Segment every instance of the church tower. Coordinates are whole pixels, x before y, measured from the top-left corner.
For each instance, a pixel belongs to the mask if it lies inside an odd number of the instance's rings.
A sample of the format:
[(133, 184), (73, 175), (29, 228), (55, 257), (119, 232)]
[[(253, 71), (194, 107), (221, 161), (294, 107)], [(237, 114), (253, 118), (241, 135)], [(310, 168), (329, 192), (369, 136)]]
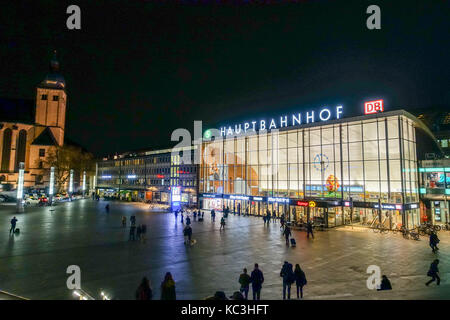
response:
[(62, 146), (64, 142), (65, 116), (66, 114), (66, 101), (65, 81), (63, 76), (59, 72), (59, 63), (56, 57), (56, 50), (50, 62), (50, 68), (49, 72), (43, 81), (37, 86), (36, 101), (36, 113), (35, 117), (36, 131), (36, 137), (48, 127), (51, 131), (58, 145)]

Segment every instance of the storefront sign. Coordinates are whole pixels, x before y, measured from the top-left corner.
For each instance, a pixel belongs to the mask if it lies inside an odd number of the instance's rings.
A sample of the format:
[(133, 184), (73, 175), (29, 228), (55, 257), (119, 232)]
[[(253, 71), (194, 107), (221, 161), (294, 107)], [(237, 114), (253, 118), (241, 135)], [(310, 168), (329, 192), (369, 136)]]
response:
[(249, 200), (250, 197), (248, 196), (242, 196), (230, 195), (230, 199), (235, 200)]
[(104, 175), (100, 177), (103, 179), (111, 179), (111, 176), (109, 175)]
[(297, 203), (297, 206), (299, 206), (305, 207), (309, 206), (309, 202), (305, 201), (297, 201), (296, 205)]
[(243, 134), (249, 132), (263, 132), (274, 129), (280, 129), (286, 127), (313, 123), (317, 121), (325, 122), (334, 119), (341, 119), (343, 112), (343, 106), (339, 105), (334, 108), (325, 107), (318, 111), (310, 111), (302, 113), (298, 113), (287, 116), (287, 115), (276, 118), (256, 121), (256, 120), (243, 123), (232, 126), (225, 126), (220, 128), (221, 137)]
[(252, 200), (257, 201), (263, 201), (263, 197), (253, 197)]
[[(402, 210), (402, 205), (396, 204), (381, 204), (381, 208), (385, 210)], [(378, 204), (374, 204), (374, 208), (379, 208), (379, 206)]]
[(127, 178), (130, 179), (135, 179), (136, 177), (136, 175), (127, 175)]
[(373, 114), (384, 111), (383, 100), (377, 100), (373, 101), (365, 102), (364, 106), (364, 110), (365, 114)]
[(309, 207), (313, 208), (316, 207), (316, 202), (314, 201), (309, 201)]
[(202, 197), (207, 198), (216, 198), (216, 195), (214, 194), (203, 194)]
[(280, 198), (268, 197), (268, 202), (278, 202), (289, 203), (290, 199), (288, 198)]
[(416, 209), (420, 206), (416, 203), (411, 203), (413, 204), (406, 205), (407, 210), (408, 208), (411, 209)]

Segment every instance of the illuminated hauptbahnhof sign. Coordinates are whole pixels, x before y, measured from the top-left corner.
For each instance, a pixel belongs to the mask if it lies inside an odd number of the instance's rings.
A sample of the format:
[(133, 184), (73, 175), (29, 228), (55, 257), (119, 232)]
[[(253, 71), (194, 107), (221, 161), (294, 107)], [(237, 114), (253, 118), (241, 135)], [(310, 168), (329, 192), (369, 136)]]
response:
[[(325, 122), (334, 119), (340, 119), (343, 114), (343, 106), (339, 105), (334, 108), (325, 107), (318, 111), (310, 111), (281, 116), (279, 118), (275, 118), (259, 120), (255, 120), (234, 125), (235, 126), (225, 126), (220, 128), (221, 136), (237, 135), (251, 131), (254, 132), (260, 132), (287, 127), (318, 122)], [(210, 134), (204, 137), (209, 139)]]

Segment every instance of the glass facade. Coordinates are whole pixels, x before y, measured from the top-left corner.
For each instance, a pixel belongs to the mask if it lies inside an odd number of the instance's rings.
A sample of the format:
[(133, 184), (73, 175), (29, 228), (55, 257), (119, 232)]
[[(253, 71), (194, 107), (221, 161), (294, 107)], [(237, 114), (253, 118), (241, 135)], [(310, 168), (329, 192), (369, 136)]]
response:
[(180, 156), (181, 150), (174, 149), (170, 149), (142, 152), (138, 154), (134, 153), (118, 156), (117, 159), (105, 160), (97, 163), (98, 168), (97, 177), (97, 189), (100, 195), (108, 195), (122, 199), (126, 199), (132, 201), (140, 201), (170, 204), (170, 199), (171, 187), (180, 187), (181, 191), (181, 204), (188, 206), (193, 206), (197, 204), (198, 171), (198, 166), (192, 163), (194, 149), (188, 147), (182, 152), (188, 152), (191, 159), (191, 163), (184, 163)]
[(420, 187), (419, 187), (422, 203), (422, 213), (421, 211), (422, 220), (434, 224), (445, 224), (450, 223), (449, 214), (450, 179), (450, 159), (442, 159), (440, 160), (425, 160), (421, 161), (419, 170), (420, 176)]
[[(388, 216), (389, 226), (405, 223), (412, 225), (418, 224), (418, 213), (413, 210), (404, 211), (405, 204), (418, 202), (418, 186), (415, 129), (413, 120), (401, 114), (387, 117), (380, 116), (364, 119), (341, 121), (327, 125), (286, 128), (282, 131), (261, 132), (249, 135), (205, 141), (202, 146), (199, 187), (199, 193), (214, 194), (216, 198), (203, 201), (206, 208), (211, 201), (217, 207), (219, 202), (217, 195), (224, 195), (222, 206), (236, 206), (234, 199), (231, 205), (228, 195), (242, 195), (250, 197), (247, 202), (245, 197), (238, 201), (253, 214), (263, 214), (270, 207), (276, 214), (287, 213), (291, 219), (300, 219), (305, 210), (289, 201), (276, 199), (313, 199), (326, 201), (326, 218), (320, 211), (317, 215), (327, 220), (328, 226), (351, 223), (384, 223)], [(396, 205), (401, 210), (388, 210), (379, 214), (374, 209), (379, 203)], [(317, 207), (308, 210), (311, 217), (324, 208)], [(343, 201), (351, 201), (352, 212), (348, 213)], [(256, 197), (263, 197), (263, 202), (252, 201)], [(355, 207), (357, 203), (365, 203), (359, 208)]]

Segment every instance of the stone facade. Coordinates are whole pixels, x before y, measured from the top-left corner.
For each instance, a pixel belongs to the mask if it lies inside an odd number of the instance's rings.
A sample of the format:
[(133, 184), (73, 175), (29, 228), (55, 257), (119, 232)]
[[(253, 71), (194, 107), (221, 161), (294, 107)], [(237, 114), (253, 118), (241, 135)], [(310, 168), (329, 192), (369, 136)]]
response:
[[(0, 99), (0, 106), (3, 112), (0, 116), (0, 181), (3, 185), (8, 184), (15, 190), (17, 182), (19, 162), (25, 162), (25, 173), (24, 186), (42, 189), (48, 186), (49, 179), (45, 165), (45, 160), (51, 150), (64, 144), (64, 135), (67, 98), (64, 79), (59, 73), (59, 64), (54, 55), (50, 63), (50, 72), (36, 88), (36, 97), (31, 108), (24, 108), (25, 103), (21, 100), (5, 99)], [(28, 114), (35, 114), (33, 119)]]

